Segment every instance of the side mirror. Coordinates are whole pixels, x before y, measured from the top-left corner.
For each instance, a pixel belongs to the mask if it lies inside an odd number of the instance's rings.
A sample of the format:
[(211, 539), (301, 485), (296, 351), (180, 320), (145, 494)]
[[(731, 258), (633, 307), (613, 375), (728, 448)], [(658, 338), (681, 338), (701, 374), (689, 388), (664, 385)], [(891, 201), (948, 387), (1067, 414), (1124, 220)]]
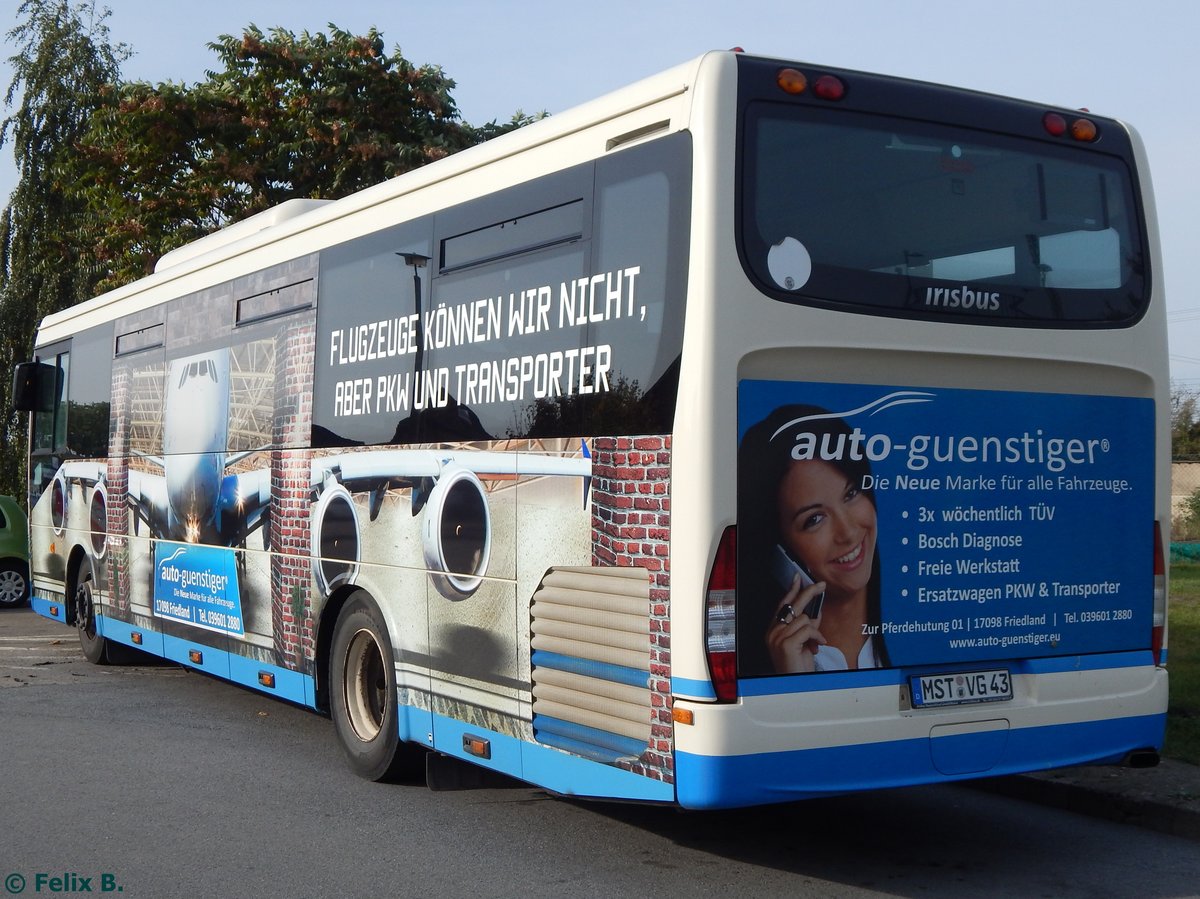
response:
[(17, 411), (49, 413), (54, 411), (55, 402), (60, 393), (60, 385), (61, 371), (55, 366), (35, 361), (20, 363), (15, 367), (14, 372), (12, 395), (12, 408)]

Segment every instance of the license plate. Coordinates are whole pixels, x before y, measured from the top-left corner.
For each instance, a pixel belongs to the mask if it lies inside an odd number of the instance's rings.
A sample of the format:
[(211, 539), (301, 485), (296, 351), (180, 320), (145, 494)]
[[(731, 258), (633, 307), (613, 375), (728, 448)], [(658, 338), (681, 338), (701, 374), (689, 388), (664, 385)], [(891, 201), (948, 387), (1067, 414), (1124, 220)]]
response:
[(948, 673), (911, 677), (910, 682), (913, 707), (923, 708), (970, 703), (1012, 700), (1012, 681), (1008, 669), (991, 669), (987, 670)]

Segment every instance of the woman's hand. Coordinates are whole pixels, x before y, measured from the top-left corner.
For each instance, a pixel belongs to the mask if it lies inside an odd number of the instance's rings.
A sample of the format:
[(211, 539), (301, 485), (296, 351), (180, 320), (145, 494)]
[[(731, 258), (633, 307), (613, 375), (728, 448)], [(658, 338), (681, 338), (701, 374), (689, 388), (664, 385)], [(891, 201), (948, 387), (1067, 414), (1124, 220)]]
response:
[(825, 590), (827, 584), (820, 582), (802, 588), (801, 576), (797, 573), (788, 592), (781, 598), (766, 634), (766, 641), (774, 669), (778, 673), (805, 673), (813, 671), (815, 666), (814, 655), (819, 646), (827, 642), (819, 630), (820, 618), (811, 619), (801, 611), (819, 594)]

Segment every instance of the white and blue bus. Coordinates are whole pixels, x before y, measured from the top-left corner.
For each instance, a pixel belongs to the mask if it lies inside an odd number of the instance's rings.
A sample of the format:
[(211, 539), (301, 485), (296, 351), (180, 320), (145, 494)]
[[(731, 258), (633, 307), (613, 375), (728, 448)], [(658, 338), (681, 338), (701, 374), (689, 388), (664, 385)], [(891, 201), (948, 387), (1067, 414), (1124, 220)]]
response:
[(31, 415), (29, 480), (34, 608), (77, 629), (86, 657), (102, 664), (139, 649), (331, 715), (352, 768), (367, 779), (409, 778), (459, 758), (561, 793), (715, 808), (1092, 763), (1155, 764), (1162, 744), (1167, 703), (1165, 544), (1169, 496), (1166, 328), (1147, 159), (1134, 131), (1114, 119), (953, 88), (717, 51), (610, 95), (336, 202), (295, 201), (165, 255), (151, 276), (45, 319), (16, 384)]

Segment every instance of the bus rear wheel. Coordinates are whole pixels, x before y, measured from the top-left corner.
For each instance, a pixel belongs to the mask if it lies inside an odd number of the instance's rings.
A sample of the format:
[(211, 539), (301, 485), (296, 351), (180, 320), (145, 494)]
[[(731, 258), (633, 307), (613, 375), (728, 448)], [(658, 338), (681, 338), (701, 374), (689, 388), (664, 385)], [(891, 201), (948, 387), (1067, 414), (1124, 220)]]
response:
[(359, 776), (372, 781), (397, 781), (414, 779), (423, 772), (424, 751), (419, 747), (404, 743), (399, 739), (397, 690), (394, 655), (380, 611), (365, 594), (359, 593), (349, 599), (338, 616), (330, 657), (331, 675), (330, 706), (336, 732), (352, 768)]

